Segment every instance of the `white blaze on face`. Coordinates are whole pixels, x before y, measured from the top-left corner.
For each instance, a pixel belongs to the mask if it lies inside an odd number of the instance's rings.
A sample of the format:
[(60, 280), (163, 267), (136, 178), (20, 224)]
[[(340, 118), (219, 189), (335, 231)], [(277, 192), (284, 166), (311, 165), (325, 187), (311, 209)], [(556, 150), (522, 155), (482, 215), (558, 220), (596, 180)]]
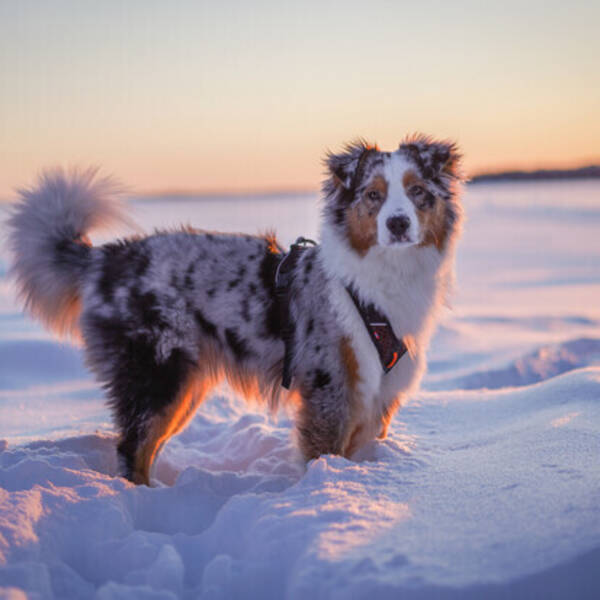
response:
[[(377, 230), (378, 244), (382, 246), (396, 245), (403, 246), (418, 244), (421, 240), (421, 234), (419, 222), (414, 205), (406, 194), (403, 183), (403, 177), (407, 170), (414, 169), (414, 165), (410, 164), (403, 156), (396, 152), (386, 159), (383, 168), (383, 175), (387, 182), (387, 198), (380, 210), (377, 217)], [(391, 219), (398, 218), (409, 219), (409, 224), (400, 241), (390, 230)]]

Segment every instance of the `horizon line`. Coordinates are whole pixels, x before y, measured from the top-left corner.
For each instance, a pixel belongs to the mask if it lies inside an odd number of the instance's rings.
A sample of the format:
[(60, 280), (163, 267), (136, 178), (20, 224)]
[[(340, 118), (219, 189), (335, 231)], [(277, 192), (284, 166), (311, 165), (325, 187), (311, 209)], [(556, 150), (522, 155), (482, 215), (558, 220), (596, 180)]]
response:
[[(191, 198), (226, 198), (280, 196), (300, 196), (320, 193), (322, 187), (261, 188), (246, 189), (240, 188), (177, 188), (163, 188), (152, 190), (137, 189), (133, 188), (126, 189), (125, 196), (131, 199), (178, 198), (182, 199)], [(495, 170), (483, 170), (465, 176), (464, 184), (476, 183), (479, 178), (491, 177), (495, 178), (503, 175), (524, 174), (533, 174), (543, 172), (561, 172), (566, 173), (579, 171), (585, 169), (600, 169), (600, 163), (587, 163), (567, 168), (558, 168), (549, 166), (531, 169), (524, 169), (514, 168)], [(16, 199), (6, 196), (0, 196), (0, 205), (10, 204)], [(17, 194), (17, 187), (12, 192)]]
[[(285, 196), (314, 194), (321, 192), (321, 186), (317, 187), (287, 188), (257, 188), (244, 190), (235, 188), (223, 189), (165, 188), (151, 191), (133, 190), (129, 197), (158, 198), (172, 197), (177, 198), (200, 197), (214, 197), (221, 198), (246, 196), (250, 197), (259, 196)], [(479, 178), (488, 177), (496, 177), (504, 175), (511, 175), (516, 173), (527, 174), (533, 174), (543, 172), (558, 172), (569, 173), (591, 168), (600, 169), (600, 163), (587, 163), (567, 168), (545, 167), (526, 169), (513, 168), (496, 170), (484, 170), (465, 176), (464, 184), (469, 184)]]

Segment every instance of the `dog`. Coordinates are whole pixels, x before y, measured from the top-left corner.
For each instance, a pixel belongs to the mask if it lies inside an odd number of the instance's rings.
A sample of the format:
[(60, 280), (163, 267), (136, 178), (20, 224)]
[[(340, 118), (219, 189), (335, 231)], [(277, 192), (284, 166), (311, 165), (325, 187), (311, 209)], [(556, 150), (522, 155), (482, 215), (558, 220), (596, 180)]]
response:
[[(297, 443), (305, 461), (329, 453), (350, 457), (369, 441), (385, 437), (391, 417), (418, 385), (425, 368), (425, 353), (435, 320), (452, 281), (454, 250), (461, 226), (460, 181), (460, 154), (455, 144), (418, 135), (405, 139), (394, 152), (384, 152), (360, 139), (326, 156), (320, 244), (300, 251), (289, 268), (284, 306), (275, 281), (285, 254), (274, 237), (217, 233), (184, 228), (92, 246), (87, 233), (122, 216), (114, 183), (91, 170), (67, 173), (57, 170), (43, 173), (34, 187), (21, 190), (9, 221), (9, 243), (15, 259), (10, 270), (25, 308), (55, 333), (82, 340), (86, 361), (106, 391), (119, 436), (117, 449), (125, 477), (138, 484), (150, 484), (150, 469), (160, 447), (187, 424), (212, 387), (224, 377), (242, 396), (267, 400), (274, 409), (285, 399), (295, 408)], [(386, 327), (393, 363), (381, 363), (386, 351), (377, 343)], [(371, 322), (362, 308), (371, 306), (382, 323)], [(281, 387), (284, 369), (290, 371), (289, 391)]]

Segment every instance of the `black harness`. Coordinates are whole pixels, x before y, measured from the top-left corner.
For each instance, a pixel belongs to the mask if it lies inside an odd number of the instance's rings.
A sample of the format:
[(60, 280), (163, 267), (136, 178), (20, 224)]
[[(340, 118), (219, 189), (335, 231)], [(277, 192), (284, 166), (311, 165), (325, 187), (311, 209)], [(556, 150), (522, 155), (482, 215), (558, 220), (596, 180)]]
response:
[[(291, 367), (293, 338), (295, 331), (295, 326), (291, 318), (289, 307), (290, 299), (290, 287), (293, 271), (300, 257), (309, 245), (317, 246), (313, 240), (299, 237), (279, 263), (275, 275), (275, 288), (281, 322), (281, 336), (285, 344), (283, 367), (282, 386), (289, 390), (292, 378)], [(364, 323), (370, 338), (377, 350), (384, 373), (388, 373), (408, 350), (402, 339), (397, 338), (387, 317), (372, 304), (363, 304), (351, 286), (345, 287)]]
[(279, 313), (281, 325), (281, 334), (285, 345), (283, 366), (282, 385), (286, 390), (290, 388), (292, 375), (291, 371), (292, 351), (292, 344), (295, 331), (295, 326), (291, 318), (289, 309), (290, 297), (290, 286), (294, 268), (297, 263), (300, 256), (307, 248), (307, 244), (311, 244), (316, 247), (316, 243), (312, 240), (300, 237), (291, 245), (290, 250), (282, 259), (279, 264), (275, 273), (275, 291), (279, 308)]
[(377, 350), (384, 373), (388, 373), (397, 363), (407, 351), (407, 347), (403, 340), (397, 338), (389, 321), (384, 313), (380, 312), (374, 304), (370, 304), (364, 305), (359, 299), (356, 293), (351, 286), (347, 286), (346, 288), (358, 311), (364, 323), (370, 338), (375, 346)]

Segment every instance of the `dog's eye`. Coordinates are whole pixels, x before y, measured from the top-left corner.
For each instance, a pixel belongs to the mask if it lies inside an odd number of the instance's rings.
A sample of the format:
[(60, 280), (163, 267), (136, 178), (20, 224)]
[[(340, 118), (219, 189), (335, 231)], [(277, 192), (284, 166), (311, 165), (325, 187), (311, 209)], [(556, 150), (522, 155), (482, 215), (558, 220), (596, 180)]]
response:
[(413, 185), (409, 190), (409, 194), (414, 197), (418, 197), (425, 193), (425, 189), (421, 186), (419, 185)]
[(381, 197), (380, 193), (376, 190), (370, 190), (367, 195), (370, 200), (376, 201), (381, 199)]

